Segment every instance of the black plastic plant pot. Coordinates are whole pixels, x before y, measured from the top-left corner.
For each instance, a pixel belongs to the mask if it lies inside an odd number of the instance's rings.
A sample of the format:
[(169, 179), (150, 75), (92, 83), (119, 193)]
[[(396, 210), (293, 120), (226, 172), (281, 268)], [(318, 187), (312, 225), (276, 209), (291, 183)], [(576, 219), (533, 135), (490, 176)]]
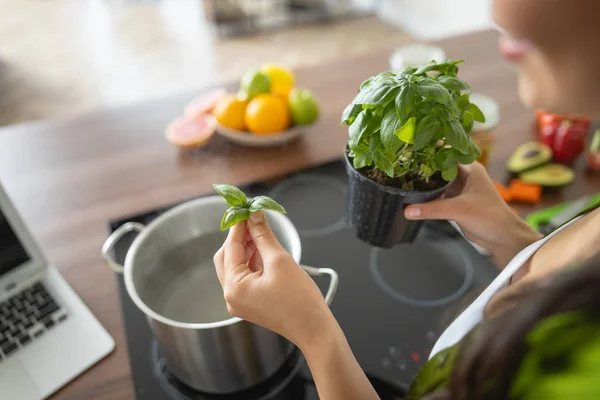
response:
[(355, 230), (356, 236), (362, 241), (376, 247), (385, 248), (390, 248), (398, 244), (413, 242), (422, 226), (423, 221), (415, 221), (407, 220), (404, 216), (404, 210), (407, 205), (412, 204), (425, 203), (439, 198), (444, 192), (450, 183), (431, 191), (408, 191), (397, 188), (379, 184), (368, 178), (354, 168), (346, 150), (344, 154), (346, 168), (349, 178), (347, 197), (347, 218), (349, 223)]

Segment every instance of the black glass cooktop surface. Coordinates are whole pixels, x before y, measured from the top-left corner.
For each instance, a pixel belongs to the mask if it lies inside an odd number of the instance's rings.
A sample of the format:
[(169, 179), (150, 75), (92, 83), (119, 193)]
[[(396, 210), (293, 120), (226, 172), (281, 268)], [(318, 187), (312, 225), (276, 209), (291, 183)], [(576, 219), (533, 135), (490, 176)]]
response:
[[(302, 263), (313, 266), (332, 268), (338, 272), (340, 279), (337, 294), (331, 307), (346, 335), (357, 359), (374, 384), (382, 399), (398, 399), (424, 363), (437, 337), (468, 301), (498, 274), (490, 260), (480, 254), (446, 222), (427, 222), (415, 242), (401, 245), (389, 250), (376, 249), (358, 240), (345, 221), (345, 195), (347, 178), (342, 162), (335, 162), (295, 174), (272, 184), (254, 183), (242, 188), (250, 196), (266, 194), (283, 204), (300, 234), (302, 242)], [(120, 274), (118, 279), (126, 336), (137, 399), (245, 399), (289, 399), (308, 400), (319, 399), (301, 353), (296, 353), (272, 379), (250, 391), (234, 395), (213, 397), (193, 391), (178, 383), (160, 357), (160, 350), (153, 339), (147, 320), (128, 297)], [(152, 210), (110, 222), (111, 231), (129, 220), (147, 224), (170, 206), (157, 210)], [(133, 235), (115, 246), (115, 258), (122, 263)], [(327, 278), (317, 278), (317, 283), (324, 292), (328, 283)]]

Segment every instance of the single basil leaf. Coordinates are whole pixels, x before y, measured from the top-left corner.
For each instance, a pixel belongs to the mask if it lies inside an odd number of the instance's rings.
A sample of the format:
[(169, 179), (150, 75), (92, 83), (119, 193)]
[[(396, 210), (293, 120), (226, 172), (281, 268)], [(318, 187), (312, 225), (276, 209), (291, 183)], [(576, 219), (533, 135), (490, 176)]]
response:
[(439, 170), (444, 170), (449, 168), (457, 162), (455, 158), (455, 152), (450, 148), (443, 148), (435, 155), (434, 160)]
[(371, 77), (364, 81), (363, 81), (360, 87), (360, 91), (361, 90), (369, 86), (371, 86), (370, 85), (374, 79), (374, 77)]
[(341, 123), (342, 124), (346, 123), (348, 125), (352, 125), (358, 115), (362, 110), (362, 106), (361, 105), (349, 104), (344, 110), (342, 114)]
[(456, 164), (451, 167), (442, 171), (442, 177), (445, 181), (449, 182), (453, 180), (457, 175), (458, 171), (457, 166)]
[(483, 113), (479, 108), (478, 106), (472, 103), (470, 103), (470, 111), (473, 115), (475, 121), (482, 123), (485, 123), (486, 119)]
[(420, 75), (424, 74), (428, 72), (435, 71), (440, 72), (440, 74), (454, 76), (458, 73), (458, 69), (457, 65), (462, 63), (464, 61), (460, 60), (458, 61), (446, 61), (440, 63), (433, 61), (418, 68), (414, 73), (416, 75)]
[(248, 219), (250, 215), (250, 211), (246, 205), (238, 205), (230, 208), (226, 211), (221, 222), (221, 230), (223, 231), (233, 226), (239, 222), (244, 221)]
[(473, 155), (475, 158), (476, 159), (480, 158), (482, 155), (481, 149), (479, 147), (476, 142), (475, 142), (471, 136), (469, 136), (469, 146), (468, 144), (469, 149), (469, 153), (473, 154)]
[(227, 203), (230, 207), (239, 205), (243, 205), (247, 204), (247, 200), (246, 196), (242, 191), (235, 187), (231, 185), (223, 184), (214, 184), (213, 187), (219, 195), (225, 199)]
[(459, 117), (462, 117), (463, 113), (467, 110), (469, 109), (470, 103), (469, 99), (469, 95), (465, 93), (460, 96), (456, 99), (456, 104)]
[(396, 97), (395, 102), (395, 106), (399, 117), (401, 121), (406, 121), (412, 110), (414, 106), (414, 99), (416, 91), (413, 85), (407, 82), (400, 88), (400, 89)]
[(444, 133), (446, 138), (446, 142), (456, 149), (464, 154), (468, 152), (469, 137), (464, 130), (464, 129), (458, 120), (454, 120), (446, 123), (444, 127)]
[(393, 106), (389, 107), (385, 114), (381, 123), (380, 137), (384, 147), (388, 152), (395, 153), (398, 151), (402, 144), (402, 142), (395, 134), (396, 130), (398, 130), (400, 126), (400, 121), (396, 112), (396, 110)]
[(410, 144), (414, 143), (415, 138), (416, 126), (416, 117), (412, 117), (399, 129), (395, 132), (397, 137), (404, 142)]
[(423, 97), (429, 100), (452, 107), (454, 103), (451, 93), (441, 84), (433, 80), (429, 79), (424, 79), (426, 80), (421, 81), (417, 87), (418, 93)]
[(394, 97), (398, 88), (397, 84), (392, 80), (373, 83), (358, 94), (353, 101), (353, 104), (359, 104), (363, 106), (363, 109), (368, 108), (373, 108), (377, 106), (385, 107)]
[(469, 132), (472, 128), (474, 120), (473, 114), (469, 111), (465, 111), (463, 115), (461, 123), (465, 131)]
[(364, 154), (356, 154), (353, 159), (353, 165), (356, 170), (360, 169), (370, 165), (368, 162), (368, 157), (366, 153), (362, 153)]
[(416, 130), (416, 134), (414, 139), (413, 150), (420, 150), (432, 141), (436, 134), (440, 129), (441, 125), (437, 117), (433, 115), (427, 115), (420, 121), (418, 125)]
[(374, 156), (373, 159), (375, 166), (379, 169), (383, 171), (389, 176), (393, 178), (394, 176), (394, 172), (393, 167), (389, 160), (380, 152), (375, 152), (373, 156)]
[(391, 72), (387, 71), (385, 72), (379, 73), (374, 79), (374, 81), (379, 82), (381, 82), (393, 79), (395, 76), (395, 74)]
[(452, 158), (458, 163), (463, 165), (467, 165), (473, 163), (476, 159), (477, 158), (474, 152), (469, 152), (468, 154), (464, 154), (455, 149), (452, 149), (453, 155), (452, 153)]
[(439, 76), (438, 80), (444, 87), (450, 91), (456, 91), (460, 92), (464, 90), (470, 90), (470, 86), (465, 82), (457, 77), (449, 76)]
[(359, 115), (356, 120), (349, 128), (350, 140), (356, 143), (360, 142), (364, 138), (368, 137), (372, 135), (380, 129), (381, 123), (382, 118), (373, 114), (370, 110), (363, 110)]
[(249, 204), (249, 208), (250, 212), (255, 212), (261, 210), (269, 210), (278, 212), (286, 214), (286, 209), (278, 203), (272, 199), (266, 196), (258, 196), (250, 200)]

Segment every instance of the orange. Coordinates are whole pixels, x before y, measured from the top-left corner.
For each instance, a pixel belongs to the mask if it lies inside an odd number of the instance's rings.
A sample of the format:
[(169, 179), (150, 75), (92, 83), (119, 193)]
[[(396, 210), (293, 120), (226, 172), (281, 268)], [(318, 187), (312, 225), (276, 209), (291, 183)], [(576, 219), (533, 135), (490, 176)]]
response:
[(261, 94), (252, 99), (246, 108), (245, 117), (245, 122), (249, 131), (258, 135), (272, 135), (288, 128), (291, 120), (288, 106), (284, 100), (279, 96), (271, 94)]
[(234, 94), (230, 94), (222, 97), (218, 100), (213, 110), (213, 113), (218, 123), (226, 127), (237, 130), (245, 130), (246, 126), (244, 120), (244, 116), (247, 104), (246, 101), (239, 98)]
[(170, 123), (167, 127), (165, 132), (165, 136), (168, 141), (177, 146), (183, 148), (198, 148), (208, 143), (215, 133), (216, 125), (215, 119), (209, 115), (205, 114), (197, 117), (191, 117), (185, 116), (179, 117)]

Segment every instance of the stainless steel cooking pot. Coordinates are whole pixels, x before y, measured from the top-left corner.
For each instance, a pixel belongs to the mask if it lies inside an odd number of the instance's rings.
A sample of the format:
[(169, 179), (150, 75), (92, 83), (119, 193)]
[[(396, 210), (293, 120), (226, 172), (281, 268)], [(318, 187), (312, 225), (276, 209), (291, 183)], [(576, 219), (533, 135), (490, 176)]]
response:
[[(102, 249), (102, 254), (108, 266), (115, 271), (123, 273), (128, 294), (140, 310), (146, 314), (163, 356), (173, 374), (190, 387), (208, 393), (229, 393), (247, 389), (269, 378), (281, 367), (295, 349), (293, 344), (272, 331), (232, 316), (228, 312), (212, 259), (225, 240), (227, 233), (220, 231), (220, 222), (227, 205), (221, 197), (213, 196), (184, 203), (164, 213), (147, 226), (133, 222), (122, 225), (106, 241)], [(301, 242), (297, 231), (287, 216), (269, 211), (265, 214), (278, 240), (299, 264), (301, 256)], [(139, 232), (129, 249), (123, 267), (111, 257), (113, 246), (123, 237), (133, 231)], [(332, 269), (301, 266), (309, 275), (330, 275), (331, 281), (324, 300), (330, 304), (336, 292), (338, 281), (337, 274)]]

